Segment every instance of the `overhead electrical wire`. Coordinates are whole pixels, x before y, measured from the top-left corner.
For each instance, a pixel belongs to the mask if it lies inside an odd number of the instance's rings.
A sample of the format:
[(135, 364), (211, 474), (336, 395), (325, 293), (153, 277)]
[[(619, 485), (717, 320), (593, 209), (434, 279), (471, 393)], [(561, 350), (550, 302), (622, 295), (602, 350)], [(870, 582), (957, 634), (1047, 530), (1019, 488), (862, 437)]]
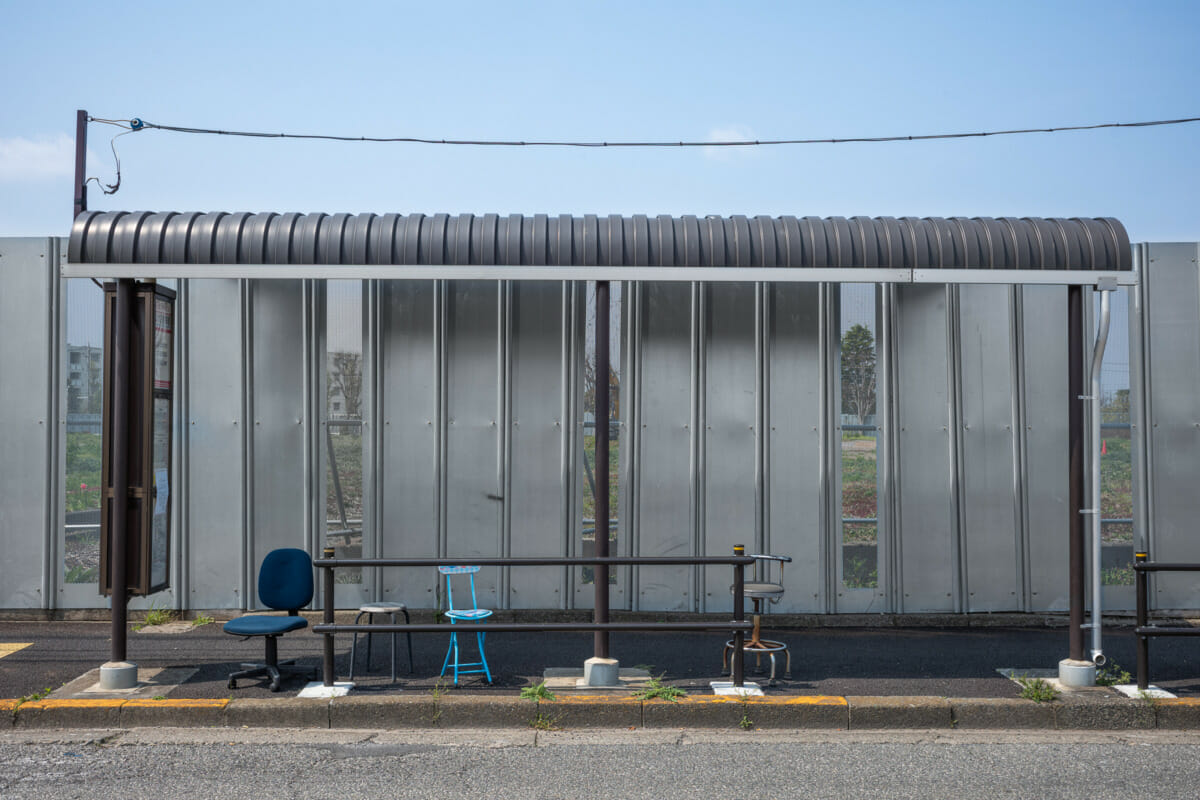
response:
[(110, 143), (116, 165), (116, 183), (104, 184), (97, 178), (88, 178), (85, 184), (94, 181), (107, 196), (113, 194), (121, 187), (120, 159), (115, 146), (116, 137), (146, 130), (159, 130), (177, 133), (279, 139), (310, 140), (490, 147), (636, 148), (752, 147), (794, 145), (906, 142), (1054, 133), (1108, 129), (1158, 127), (1200, 122), (1200, 117), (1145, 121), (953, 133), (856, 137), (705, 141), (599, 141), (454, 139), (419, 137), (380, 137), (238, 131), (159, 124), (136, 118), (126, 120), (101, 118), (89, 116), (87, 121), (116, 126), (125, 130), (115, 135)]
[(706, 141), (599, 141), (454, 139), (400, 136), (396, 137), (348, 136), (328, 134), (304, 134), (225, 130), (160, 124), (136, 118), (128, 120), (113, 120), (90, 117), (89, 120), (128, 128), (128, 132), (147, 130), (158, 130), (180, 133), (264, 138), (389, 143), (472, 146), (520, 147), (634, 148), (705, 147), (739, 147), (818, 144), (871, 143), (959, 139), (1121, 128), (1139, 128), (1176, 125), (1200, 122), (1200, 117), (1149, 121), (1102, 123), (1097, 124), (954, 133), (857, 137)]

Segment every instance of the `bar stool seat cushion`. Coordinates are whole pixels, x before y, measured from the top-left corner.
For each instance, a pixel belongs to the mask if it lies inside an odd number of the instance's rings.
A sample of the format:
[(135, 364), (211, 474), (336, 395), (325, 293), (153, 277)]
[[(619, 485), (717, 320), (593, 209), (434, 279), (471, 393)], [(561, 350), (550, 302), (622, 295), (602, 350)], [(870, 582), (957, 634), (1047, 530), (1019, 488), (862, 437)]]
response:
[(406, 605), (402, 603), (382, 602), (375, 602), (362, 605), (359, 609), (360, 613), (372, 614), (385, 613), (397, 613), (406, 610)]
[(744, 585), (744, 592), (747, 597), (754, 598), (773, 598), (782, 596), (784, 592), (784, 588), (781, 584), (766, 582), (753, 582), (747, 581)]

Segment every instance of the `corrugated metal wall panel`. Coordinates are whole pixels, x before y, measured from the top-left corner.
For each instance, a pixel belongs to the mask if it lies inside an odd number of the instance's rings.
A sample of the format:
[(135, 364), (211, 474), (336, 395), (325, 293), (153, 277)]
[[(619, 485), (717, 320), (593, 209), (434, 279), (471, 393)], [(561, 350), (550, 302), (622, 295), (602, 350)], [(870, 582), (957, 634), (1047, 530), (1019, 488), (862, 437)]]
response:
[[(1171, 562), (1200, 562), (1200, 539), (1195, 532), (1200, 510), (1195, 484), (1200, 471), (1200, 281), (1200, 247), (1193, 244), (1150, 244), (1144, 275), (1146, 294), (1145, 324), (1148, 334), (1148, 397), (1151, 483), (1150, 510), (1152, 517), (1149, 547), (1152, 560)], [(1180, 573), (1155, 575), (1153, 604), (1160, 608), (1200, 608), (1200, 573)]]
[(900, 429), (897, 434), (899, 503), (898, 533), (900, 542), (899, 564), (900, 612), (946, 612), (955, 610), (958, 571), (953, 468), (950, 431), (949, 361), (947, 288), (942, 286), (897, 286), (898, 403)]
[(0, 377), (0, 490), (0, 541), (4, 542), (5, 556), (0, 561), (0, 608), (45, 608), (54, 606), (47, 570), (54, 569), (57, 586), (62, 564), (50, 559), (62, 522), (61, 479), (51, 480), (59, 474), (58, 419), (55, 398), (66, 393), (56, 369), (60, 314), (58, 270), (58, 240), (42, 238), (0, 238), (0, 275), (4, 288), (0, 293)]
[(770, 288), (768, 355), (769, 370), (767, 416), (768, 449), (767, 454), (767, 540), (764, 547), (770, 552), (790, 555), (794, 560), (785, 569), (785, 595), (774, 611), (816, 613), (824, 611), (823, 564), (824, 549), (820, 449), (823, 428), (828, 422), (821, 419), (821, 290), (819, 286), (777, 286)]
[(965, 286), (960, 289), (958, 312), (962, 406), (962, 488), (965, 609), (973, 612), (1010, 610), (1020, 605), (1022, 540), (1019, 522), (1013, 447), (1016, 386), (1013, 381), (1012, 289), (1001, 286)]
[(186, 503), (189, 530), (187, 607), (201, 609), (242, 608), (256, 599), (245, 592), (246, 488), (245, 420), (244, 415), (246, 345), (242, 326), (244, 282), (235, 280), (189, 281), (189, 328), (179, 333), (189, 339), (189, 361), (181, 366), (187, 373), (189, 419), (186, 426), (189, 486), (180, 488), (176, 496)]

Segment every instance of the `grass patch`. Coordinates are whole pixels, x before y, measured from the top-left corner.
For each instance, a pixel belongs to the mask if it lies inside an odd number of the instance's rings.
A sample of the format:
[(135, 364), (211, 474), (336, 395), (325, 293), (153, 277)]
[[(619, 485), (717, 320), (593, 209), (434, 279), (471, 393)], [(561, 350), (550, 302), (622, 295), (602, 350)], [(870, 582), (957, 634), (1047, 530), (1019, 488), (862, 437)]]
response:
[(212, 616), (206, 615), (199, 615), (192, 622), (192, 627), (194, 628), (201, 627), (205, 625), (211, 624), (216, 621)]

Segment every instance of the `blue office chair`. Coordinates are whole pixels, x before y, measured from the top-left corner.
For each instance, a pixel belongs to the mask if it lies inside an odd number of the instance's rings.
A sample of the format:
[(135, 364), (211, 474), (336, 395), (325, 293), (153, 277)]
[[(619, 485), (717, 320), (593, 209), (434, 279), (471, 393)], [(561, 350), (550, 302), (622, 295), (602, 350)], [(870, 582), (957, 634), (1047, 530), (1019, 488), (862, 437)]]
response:
[[(438, 570), (446, 579), (448, 608), (444, 615), (451, 620), (451, 634), (450, 643), (440, 675), (444, 675), (448, 667), (453, 666), (454, 683), (458, 684), (459, 674), (484, 674), (489, 684), (492, 680), (484, 651), (485, 634), (481, 631), (476, 633), (480, 662), (461, 663), (459, 657), (459, 647), (457, 635), (452, 626), (458, 621), (471, 622), (483, 622), (493, 614), (492, 610), (478, 608), (475, 587), (475, 574), (479, 572), (481, 566), (439, 566)], [(454, 604), (452, 581), (453, 575), (469, 575), (471, 598), (471, 606), (467, 608), (456, 608)]]
[(265, 663), (242, 663), (243, 670), (229, 675), (228, 687), (235, 690), (237, 679), (265, 675), (270, 676), (270, 691), (279, 691), (282, 674), (301, 674), (316, 680), (316, 668), (296, 666), (293, 660), (278, 662), (277, 639), (283, 634), (307, 627), (307, 619), (299, 615), (298, 611), (311, 602), (314, 592), (313, 569), (310, 555), (301, 549), (285, 548), (271, 551), (263, 560), (258, 577), (258, 596), (263, 605), (276, 610), (286, 610), (289, 616), (257, 615), (244, 615), (229, 621), (222, 627), (226, 633), (246, 637), (265, 636)]

